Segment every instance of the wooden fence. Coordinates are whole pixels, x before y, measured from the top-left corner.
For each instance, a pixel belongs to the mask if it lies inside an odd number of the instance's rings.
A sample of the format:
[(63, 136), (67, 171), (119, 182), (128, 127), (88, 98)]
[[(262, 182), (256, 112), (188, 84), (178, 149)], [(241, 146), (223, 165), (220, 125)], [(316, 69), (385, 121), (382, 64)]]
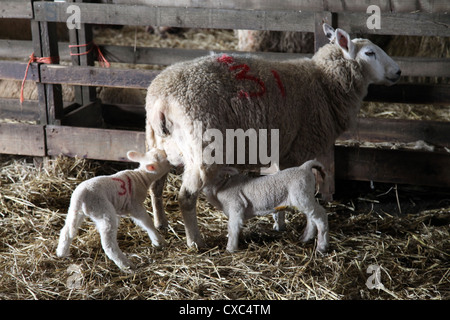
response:
[[(134, 88), (146, 89), (159, 71), (94, 67), (93, 55), (69, 56), (68, 44), (74, 45), (87, 44), (92, 40), (91, 24), (120, 25), (149, 25), (194, 28), (252, 29), (314, 32), (316, 49), (325, 43), (321, 25), (323, 21), (352, 33), (450, 37), (450, 5), (447, 0), (410, 1), (400, 0), (375, 0), (371, 1), (341, 0), (316, 1), (310, 0), (283, 1), (261, 0), (158, 0), (116, 1), (112, 4), (86, 3), (82, 1), (52, 2), (51, 1), (0, 1), (0, 19), (20, 18), (31, 20), (32, 41), (0, 40), (0, 59), (12, 57), (25, 58), (33, 52), (38, 57), (64, 57), (72, 61), (71, 67), (57, 64), (31, 63), (26, 81), (37, 82), (38, 101), (25, 101), (21, 106), (16, 99), (0, 99), (0, 118), (14, 118), (24, 120), (33, 120), (35, 124), (0, 122), (0, 153), (40, 156), (66, 155), (109, 160), (122, 160), (130, 148), (145, 150), (144, 127), (131, 130), (102, 129), (102, 105), (95, 95), (95, 86)], [(436, 147), (433, 152), (421, 150), (395, 150), (346, 146), (336, 146), (327, 159), (329, 169), (337, 179), (349, 179), (446, 187), (450, 187), (450, 122), (373, 119), (358, 119), (357, 132), (346, 132), (341, 138), (375, 142), (411, 142), (422, 140)], [(111, 62), (166, 65), (208, 54), (207, 50), (197, 50), (117, 46), (105, 45), (100, 48)], [(398, 84), (391, 87), (371, 86), (366, 100), (387, 102), (450, 104), (450, 85)], [(395, 57), (405, 76), (450, 77), (450, 59)], [(70, 30), (70, 43), (57, 43), (55, 22), (65, 23), (71, 14), (66, 10), (75, 3), (80, 10), (81, 28)], [(28, 63), (0, 60), (0, 79), (22, 80)], [(371, 30), (365, 26), (369, 15), (366, 11), (369, 4), (377, 5), (381, 10), (382, 28)], [(128, 113), (137, 114), (142, 120), (145, 115), (143, 107), (130, 106), (110, 107), (107, 114), (120, 117)], [(62, 103), (61, 84), (75, 85), (75, 103)], [(281, 59), (303, 56), (300, 54), (254, 53), (268, 58)]]

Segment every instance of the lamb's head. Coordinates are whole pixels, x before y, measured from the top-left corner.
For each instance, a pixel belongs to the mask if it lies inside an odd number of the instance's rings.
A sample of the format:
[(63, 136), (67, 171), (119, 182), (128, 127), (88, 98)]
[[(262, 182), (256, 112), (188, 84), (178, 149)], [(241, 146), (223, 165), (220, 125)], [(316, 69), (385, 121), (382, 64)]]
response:
[(364, 68), (364, 75), (367, 79), (369, 84), (377, 84), (390, 85), (394, 84), (400, 79), (401, 71), (397, 63), (379, 47), (366, 39), (355, 39), (351, 40), (347, 32), (339, 28), (335, 30), (327, 24), (323, 24), (323, 29), (330, 42), (333, 43), (341, 49), (345, 58), (350, 60), (354, 60)]
[(167, 159), (166, 153), (162, 150), (154, 148), (149, 151), (145, 153), (141, 153), (136, 151), (128, 151), (127, 155), (128, 159), (134, 162), (138, 162), (140, 165), (140, 169), (152, 174), (159, 175), (161, 176), (170, 171), (170, 164)]

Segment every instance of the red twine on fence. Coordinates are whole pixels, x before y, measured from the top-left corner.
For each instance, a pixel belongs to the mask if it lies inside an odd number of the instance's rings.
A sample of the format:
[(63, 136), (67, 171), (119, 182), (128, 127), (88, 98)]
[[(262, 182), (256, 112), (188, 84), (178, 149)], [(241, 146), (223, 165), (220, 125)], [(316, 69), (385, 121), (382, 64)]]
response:
[(35, 57), (34, 53), (32, 53), (28, 62), (25, 73), (24, 78), (22, 82), (20, 94), (20, 103), (22, 104), (24, 100), (23, 94), (24, 92), (24, 86), (31, 63), (35, 62), (40, 63), (50, 64), (54, 64), (59, 62), (59, 57)]
[(92, 41), (88, 43), (87, 44), (75, 45), (69, 45), (70, 49), (74, 48), (78, 48), (91, 46), (87, 51), (80, 53), (70, 53), (71, 56), (77, 56), (86, 55), (90, 53), (93, 49), (97, 51), (97, 57), (101, 67), (110, 67), (110, 64), (104, 56), (101, 51), (98, 45), (97, 45)]

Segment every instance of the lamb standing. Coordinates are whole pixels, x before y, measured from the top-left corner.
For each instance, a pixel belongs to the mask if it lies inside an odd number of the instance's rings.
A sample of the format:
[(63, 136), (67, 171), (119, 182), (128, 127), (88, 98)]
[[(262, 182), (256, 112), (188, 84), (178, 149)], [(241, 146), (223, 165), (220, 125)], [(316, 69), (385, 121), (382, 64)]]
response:
[(109, 258), (120, 268), (125, 270), (134, 267), (119, 248), (117, 241), (118, 217), (122, 215), (130, 214), (131, 218), (148, 233), (154, 247), (164, 246), (164, 241), (155, 228), (152, 219), (147, 213), (143, 205), (150, 184), (169, 171), (170, 165), (166, 158), (165, 151), (153, 149), (145, 154), (132, 151), (128, 152), (127, 156), (132, 161), (141, 163), (138, 169), (132, 170), (125, 170), (109, 176), (99, 176), (83, 182), (73, 192), (65, 224), (61, 232), (56, 252), (58, 257), (68, 256), (69, 252), (69, 247), (86, 215), (90, 217), (95, 223), (101, 237), (102, 247)]
[[(279, 160), (281, 168), (297, 166), (310, 159), (318, 158), (333, 146), (335, 139), (348, 128), (356, 116), (370, 84), (392, 85), (399, 80), (401, 72), (398, 66), (382, 49), (365, 39), (352, 39), (344, 30), (332, 28), (324, 23), (324, 31), (331, 42), (317, 51), (311, 59), (298, 59), (278, 62), (268, 61), (246, 55), (214, 55), (172, 65), (155, 78), (148, 89), (146, 100), (147, 121), (146, 128), (147, 145), (165, 150), (171, 164), (185, 166), (183, 180), (179, 196), (179, 202), (185, 225), (188, 245), (204, 245), (198, 226), (196, 214), (196, 202), (199, 191), (222, 164), (204, 164), (202, 158), (202, 153), (207, 143), (196, 133), (195, 124), (201, 121), (203, 130), (216, 129), (226, 136), (226, 129), (265, 130), (279, 129)], [(165, 177), (151, 185), (151, 192), (155, 214), (156, 227), (167, 227), (167, 222), (161, 202), (162, 189)], [(246, 166), (255, 169), (263, 166), (259, 163)]]
[[(251, 178), (239, 174), (235, 168), (222, 168), (215, 178), (211, 180), (203, 190), (208, 200), (218, 209), (222, 210), (229, 219), (228, 224), (228, 239), (227, 250), (231, 252), (238, 250), (238, 238), (244, 221), (252, 217), (273, 213), (277, 207), (294, 206), (307, 215), (307, 225), (300, 241), (306, 242), (313, 238), (317, 229), (318, 233), (317, 250), (324, 253), (328, 247), (328, 218), (325, 210), (315, 199), (315, 177), (312, 171), (313, 168), (319, 171), (324, 179), (325, 173), (322, 164), (314, 160), (305, 162), (302, 166), (283, 170), (273, 175)], [(223, 176), (228, 173), (233, 174), (227, 179)]]

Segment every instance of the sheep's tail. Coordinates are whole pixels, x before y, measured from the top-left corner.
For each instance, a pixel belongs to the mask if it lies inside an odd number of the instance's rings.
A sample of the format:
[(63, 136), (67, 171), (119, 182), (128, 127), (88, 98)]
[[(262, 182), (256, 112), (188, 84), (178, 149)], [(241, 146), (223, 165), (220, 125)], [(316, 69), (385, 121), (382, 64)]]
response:
[(315, 160), (310, 160), (304, 163), (301, 167), (302, 168), (309, 171), (313, 169), (316, 169), (320, 174), (323, 180), (325, 180), (326, 176), (326, 173), (325, 168), (322, 163), (314, 159)]

